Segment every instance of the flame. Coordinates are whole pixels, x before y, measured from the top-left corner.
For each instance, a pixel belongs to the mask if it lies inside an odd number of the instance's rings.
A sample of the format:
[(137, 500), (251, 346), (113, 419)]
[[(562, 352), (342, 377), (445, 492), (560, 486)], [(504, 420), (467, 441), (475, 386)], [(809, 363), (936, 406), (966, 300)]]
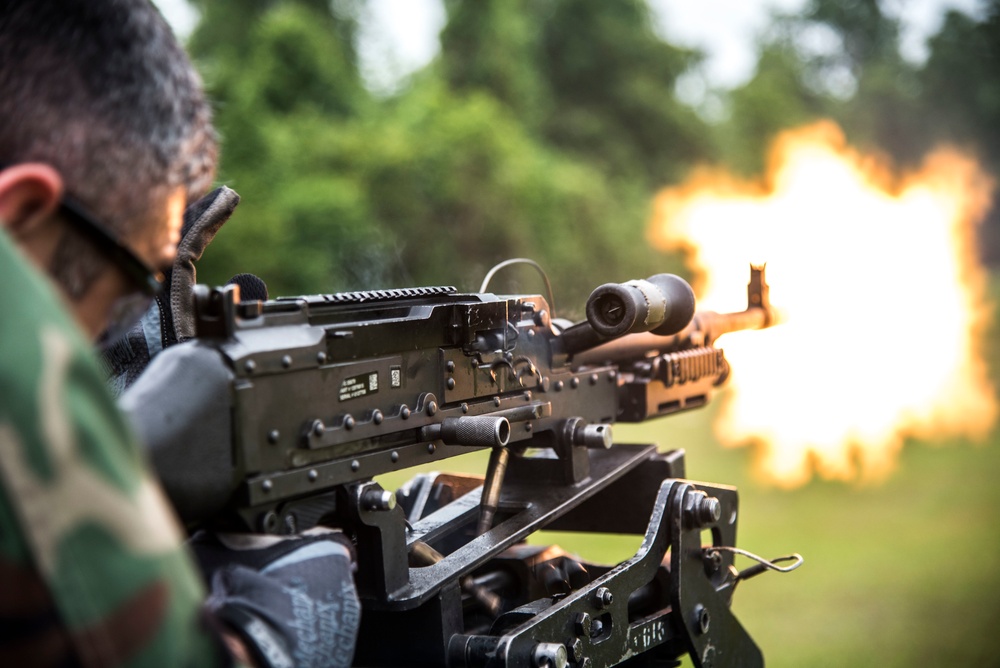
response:
[(733, 312), (745, 308), (748, 264), (766, 262), (772, 301), (783, 323), (765, 331), (732, 333), (719, 340), (734, 370), (715, 425), (716, 436), (727, 446), (758, 443), (758, 472), (781, 486), (794, 486), (808, 481), (814, 471), (827, 479), (880, 479), (890, 472), (906, 437), (934, 440), (954, 436), (982, 439), (997, 417), (997, 405), (981, 351), (989, 314), (985, 295), (987, 275), (974, 250), (975, 228), (989, 208), (992, 184), (972, 159), (952, 149), (935, 150), (914, 173), (896, 175), (884, 160), (849, 148), (839, 127), (823, 122), (779, 136), (772, 149), (767, 178), (763, 183), (744, 182), (720, 170), (700, 169), (684, 184), (658, 194), (651, 230), (652, 241), (663, 249), (682, 249), (694, 274), (700, 308)]

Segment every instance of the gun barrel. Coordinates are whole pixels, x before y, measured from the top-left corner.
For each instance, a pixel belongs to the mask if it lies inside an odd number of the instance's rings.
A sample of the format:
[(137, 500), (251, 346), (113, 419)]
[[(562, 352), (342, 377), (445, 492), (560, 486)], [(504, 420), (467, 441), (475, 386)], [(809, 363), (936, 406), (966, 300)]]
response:
[[(764, 266), (751, 265), (751, 276), (747, 288), (747, 309), (741, 312), (719, 313), (709, 311), (693, 313), (694, 301), (691, 293), (691, 307), (693, 318), (678, 307), (676, 313), (684, 315), (683, 324), (677, 327), (674, 318), (659, 319), (659, 325), (647, 326), (635, 323), (632, 314), (645, 312), (636, 302), (647, 297), (651, 290), (639, 291), (638, 284), (651, 283), (676, 303), (685, 304), (684, 288), (690, 291), (688, 284), (676, 276), (662, 274), (643, 281), (634, 281), (624, 284), (608, 284), (595, 290), (587, 304), (588, 321), (566, 329), (559, 338), (563, 351), (571, 356), (574, 367), (648, 357), (710, 344), (727, 332), (765, 328), (775, 323), (775, 315), (770, 304)], [(601, 320), (607, 312), (611, 314), (610, 320), (628, 321), (630, 326), (613, 328)], [(604, 336), (604, 332), (621, 331), (616, 336)], [(618, 311), (628, 311), (628, 317), (619, 315)]]
[(627, 335), (651, 331), (664, 337), (677, 333), (690, 323), (695, 311), (695, 301), (694, 294), (689, 284), (681, 278), (670, 274), (658, 274), (643, 280), (635, 280), (624, 283), (610, 283), (600, 286), (593, 291), (586, 304), (587, 320), (562, 331), (559, 342), (562, 352), (570, 355)]
[(624, 283), (609, 283), (600, 286), (593, 291), (586, 304), (587, 319), (592, 328), (606, 339), (615, 338), (631, 333), (654, 331), (662, 335), (674, 334), (684, 328), (691, 320), (695, 311), (695, 299), (690, 284), (673, 274), (659, 274), (644, 280), (635, 280)]
[(660, 336), (653, 333), (641, 333), (625, 336), (573, 355), (573, 364), (575, 368), (646, 358), (710, 344), (723, 334), (735, 331), (761, 329), (772, 324), (767, 310), (762, 308), (752, 308), (741, 312), (730, 313), (702, 312), (697, 314), (689, 325), (673, 336)]

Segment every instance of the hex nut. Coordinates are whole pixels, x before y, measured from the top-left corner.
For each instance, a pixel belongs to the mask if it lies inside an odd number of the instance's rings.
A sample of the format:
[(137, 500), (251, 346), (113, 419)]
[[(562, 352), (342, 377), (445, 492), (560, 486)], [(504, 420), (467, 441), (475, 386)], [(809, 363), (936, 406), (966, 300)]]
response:
[(594, 601), (598, 608), (604, 609), (611, 605), (613, 601), (613, 594), (609, 588), (605, 587), (600, 587), (595, 591)]

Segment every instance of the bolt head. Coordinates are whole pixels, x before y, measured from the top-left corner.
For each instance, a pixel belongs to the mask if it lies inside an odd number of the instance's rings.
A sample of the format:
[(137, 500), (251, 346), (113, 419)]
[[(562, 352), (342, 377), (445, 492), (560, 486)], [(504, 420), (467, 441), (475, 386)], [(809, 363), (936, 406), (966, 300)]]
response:
[(576, 662), (582, 660), (584, 647), (583, 643), (579, 638), (575, 638), (566, 645), (570, 660)]
[(592, 628), (592, 618), (587, 612), (581, 612), (576, 617), (574, 624), (574, 628), (577, 634), (581, 636), (590, 636)]

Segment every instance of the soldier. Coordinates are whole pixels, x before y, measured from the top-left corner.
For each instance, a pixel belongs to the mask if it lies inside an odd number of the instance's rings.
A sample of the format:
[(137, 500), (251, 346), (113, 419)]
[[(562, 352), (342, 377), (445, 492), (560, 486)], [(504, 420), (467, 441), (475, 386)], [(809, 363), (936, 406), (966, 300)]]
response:
[[(358, 618), (348, 548), (325, 536), (266, 542), (210, 537), (202, 542), (203, 562), (220, 565), (209, 570), (210, 597), (183, 544), (183, 536), (104, 385), (87, 339), (111, 341), (145, 311), (176, 254), (186, 205), (206, 190), (214, 175), (216, 147), (208, 106), (192, 66), (161, 16), (146, 0), (13, 0), (0, 4), (0, 665), (206, 665), (231, 661), (223, 645), (239, 659), (270, 666), (349, 665)], [(233, 191), (221, 190), (192, 205), (187, 218), (209, 238), (236, 204)]]

